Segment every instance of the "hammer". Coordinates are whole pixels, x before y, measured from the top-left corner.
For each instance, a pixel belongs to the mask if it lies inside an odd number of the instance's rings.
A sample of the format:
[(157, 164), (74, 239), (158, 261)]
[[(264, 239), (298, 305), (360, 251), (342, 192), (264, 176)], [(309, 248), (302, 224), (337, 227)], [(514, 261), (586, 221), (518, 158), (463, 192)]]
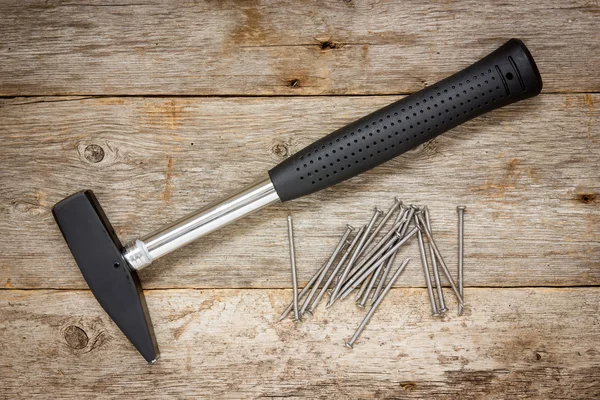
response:
[(532, 56), (522, 41), (511, 39), (490, 54), (459, 72), (335, 131), (294, 154), (270, 170), (265, 178), (220, 201), (215, 202), (157, 231), (122, 245), (91, 189), (78, 192), (62, 200), (53, 207), (53, 215), (85, 280), (99, 303), (148, 363), (154, 363), (160, 357), (151, 321), (137, 272), (159, 258), (223, 226), (275, 202), (292, 200), (326, 188), (355, 176), (391, 159), (473, 118), (493, 110), (537, 95), (542, 90), (542, 80)]

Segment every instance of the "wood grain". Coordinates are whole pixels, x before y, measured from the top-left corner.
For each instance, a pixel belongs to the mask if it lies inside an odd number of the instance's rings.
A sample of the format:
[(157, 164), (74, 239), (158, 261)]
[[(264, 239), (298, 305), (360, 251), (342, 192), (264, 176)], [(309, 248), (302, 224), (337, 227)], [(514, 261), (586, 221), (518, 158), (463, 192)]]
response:
[(496, 2), (492, 0), (444, 1), (343, 0), (327, 1), (239, 1), (134, 2), (90, 0), (84, 2), (59, 0), (16, 2), (7, 0), (0, 3), (0, 96), (42, 95), (265, 95), (366, 94), (397, 94), (410, 93), (447, 76), (487, 54), (511, 37), (521, 38), (527, 43), (539, 64), (547, 92), (600, 92), (600, 30), (598, 26), (599, 7), (597, 1), (569, 0), (558, 2), (541, 0)]
[[(285, 217), (290, 212), (295, 222), (299, 278), (305, 282), (328, 257), (348, 221), (356, 226), (366, 222), (374, 205), (387, 208), (395, 194), (406, 202), (430, 205), (434, 233), (451, 268), (456, 264), (456, 204), (466, 204), (466, 286), (583, 286), (600, 284), (600, 147), (599, 96), (595, 94), (549, 94), (497, 111), (462, 126), (374, 170), (335, 187), (300, 200), (273, 206), (204, 238), (160, 260), (141, 272), (144, 288), (290, 288), (289, 267)], [(7, 288), (87, 288), (51, 216), (51, 205), (73, 192), (87, 188), (94, 190), (123, 242), (132, 240), (260, 178), (279, 161), (325, 134), (398, 98), (392, 96), (366, 97), (234, 98), (102, 98), (98, 99), (56, 98), (5, 99), (0, 102), (0, 215), (0, 255), (0, 284)], [(398, 285), (424, 286), (422, 274), (417, 266), (409, 269)], [(405, 253), (416, 257), (414, 242)]]
[(600, 394), (600, 348), (596, 337), (600, 328), (598, 290), (589, 288), (546, 289), (523, 288), (519, 289), (467, 289), (468, 306), (463, 317), (456, 317), (454, 303), (449, 303), (452, 310), (442, 321), (429, 316), (426, 291), (422, 289), (393, 289), (351, 351), (343, 345), (362, 319), (362, 312), (351, 302), (343, 302), (326, 311), (320, 306), (315, 316), (295, 325), (291, 320), (275, 323), (279, 313), (292, 296), (290, 290), (155, 290), (145, 292), (162, 354), (156, 365), (148, 366), (104, 313), (89, 291), (0, 290), (0, 399), (45, 398), (77, 399), (100, 396), (104, 398), (140, 397), (162, 399), (169, 397), (234, 398), (288, 397), (295, 398), (437, 398), (488, 399), (525, 398), (566, 399), (598, 398)]

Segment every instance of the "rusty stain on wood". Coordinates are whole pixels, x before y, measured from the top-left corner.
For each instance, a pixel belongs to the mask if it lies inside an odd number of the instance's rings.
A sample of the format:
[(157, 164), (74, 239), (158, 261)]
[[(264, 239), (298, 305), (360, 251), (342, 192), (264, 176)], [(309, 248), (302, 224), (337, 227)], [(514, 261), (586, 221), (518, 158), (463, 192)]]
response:
[(179, 100), (174, 99), (163, 101), (162, 102), (148, 101), (144, 104), (144, 111), (150, 124), (160, 126), (172, 130), (177, 129), (181, 124), (181, 119), (184, 117), (185, 111), (183, 106), (179, 104)]
[(171, 155), (167, 155), (167, 168), (166, 172), (165, 177), (164, 189), (161, 194), (161, 198), (164, 204), (168, 204), (171, 198), (172, 192), (172, 188), (173, 166), (173, 159)]

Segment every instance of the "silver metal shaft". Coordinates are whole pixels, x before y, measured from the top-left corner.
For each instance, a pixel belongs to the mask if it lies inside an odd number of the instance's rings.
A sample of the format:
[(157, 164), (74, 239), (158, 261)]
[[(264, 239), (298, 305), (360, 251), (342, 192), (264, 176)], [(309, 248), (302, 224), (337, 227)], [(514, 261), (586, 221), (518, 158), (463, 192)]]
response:
[(136, 270), (140, 270), (149, 265), (155, 260), (219, 228), (271, 204), (280, 200), (270, 179), (267, 179), (252, 185), (220, 201), (215, 202), (159, 230), (127, 244), (123, 254), (130, 266)]
[(371, 307), (356, 331), (350, 340), (346, 344), (347, 347), (352, 348), (355, 342), (358, 338), (383, 300), (410, 260), (411, 259), (407, 258), (398, 269), (392, 277), (390, 281), (385, 288), (381, 294)]
[(346, 230), (337, 245), (329, 259), (326, 265), (326, 267), (319, 276), (312, 289), (301, 307), (300, 313), (302, 316), (311, 303), (313, 297), (319, 288), (319, 286), (327, 274), (332, 265), (345, 244), (347, 239), (350, 234), (354, 229), (351, 225), (346, 225)]
[[(465, 206), (457, 206), (458, 220), (458, 289), (460, 294), (464, 300), (463, 287), (463, 273), (464, 251), (464, 212), (466, 208)], [(463, 304), (459, 302), (458, 309), (458, 314), (462, 316), (463, 310)]]
[(289, 214), (287, 218), (288, 226), (288, 234), (289, 242), (290, 258), (292, 278), (293, 292), (293, 302), (294, 318), (294, 322), (298, 322), (300, 318), (298, 302), (298, 294), (297, 275), (295, 261), (295, 255), (294, 244), (293, 229), (292, 218)]
[[(428, 242), (432, 267), (436, 289), (438, 295), (439, 305), (438, 313), (444, 313), (448, 310), (446, 306), (442, 287), (440, 277), (439, 270), (436, 257), (433, 249), (431, 245), (428, 240)], [(426, 228), (432, 236), (432, 232), (429, 211), (427, 207), (424, 207), (423, 210), (425, 218)]]

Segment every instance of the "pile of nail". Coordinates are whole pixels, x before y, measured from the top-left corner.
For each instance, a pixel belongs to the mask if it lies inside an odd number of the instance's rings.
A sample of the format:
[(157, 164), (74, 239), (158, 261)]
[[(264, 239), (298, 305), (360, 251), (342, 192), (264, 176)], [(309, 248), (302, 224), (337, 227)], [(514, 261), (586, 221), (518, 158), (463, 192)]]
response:
[[(351, 239), (354, 228), (349, 224), (328, 260), (315, 274), (299, 292), (298, 288), (295, 259), (292, 218), (288, 215), (288, 230), (293, 291), (293, 300), (280, 316), (279, 322), (292, 313), (295, 322), (299, 322), (305, 313), (312, 314), (326, 293), (329, 298), (326, 308), (331, 307), (336, 301), (345, 299), (356, 289), (356, 304), (363, 309), (369, 302), (370, 308), (353, 336), (346, 342), (346, 346), (351, 348), (389, 291), (410, 262), (409, 258), (404, 259), (392, 275), (397, 253), (399, 249), (413, 238), (417, 239), (424, 276), (433, 316), (439, 316), (448, 311), (445, 304), (440, 274), (440, 268), (458, 300), (458, 314), (462, 315), (463, 305), (463, 227), (464, 206), (457, 206), (458, 220), (458, 286), (455, 282), (433, 237), (428, 207), (406, 206), (396, 198), (386, 213), (376, 208), (368, 223), (361, 227)], [(378, 236), (395, 215), (394, 221), (384, 235), (378, 240)], [(429, 263), (426, 251), (426, 242), (429, 252)], [(431, 277), (429, 264), (433, 273), (433, 282)], [(437, 297), (434, 293), (434, 284)]]

